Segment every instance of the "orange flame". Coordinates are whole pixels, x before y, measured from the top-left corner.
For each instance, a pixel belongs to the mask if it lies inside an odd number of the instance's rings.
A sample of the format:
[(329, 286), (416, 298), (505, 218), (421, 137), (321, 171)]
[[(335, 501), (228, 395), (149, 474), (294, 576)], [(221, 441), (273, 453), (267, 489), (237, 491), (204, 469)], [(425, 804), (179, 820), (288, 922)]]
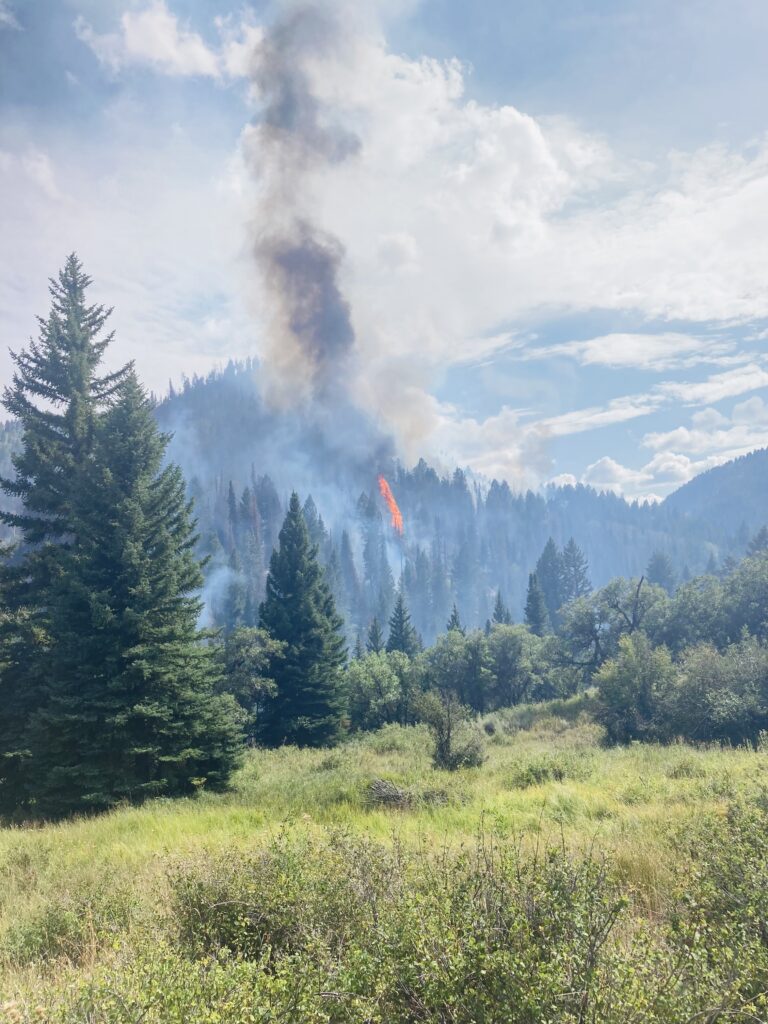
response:
[(378, 475), (378, 484), (380, 492), (386, 503), (390, 513), (392, 527), (398, 535), (403, 536), (403, 517), (387, 481), (382, 475)]

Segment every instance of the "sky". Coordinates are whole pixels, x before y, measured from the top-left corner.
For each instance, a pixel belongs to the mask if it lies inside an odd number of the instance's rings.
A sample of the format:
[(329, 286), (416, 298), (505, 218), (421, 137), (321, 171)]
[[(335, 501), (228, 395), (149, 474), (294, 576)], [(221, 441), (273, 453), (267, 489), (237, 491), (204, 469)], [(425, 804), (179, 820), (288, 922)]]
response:
[[(763, 0), (474, 0), (314, 0), (333, 17), (337, 35), (305, 65), (322, 118), (360, 140), (350, 157), (301, 176), (298, 203), (341, 252), (340, 281), (355, 331), (354, 394), (394, 435), (406, 462), (424, 456), (443, 469), (461, 465), (521, 488), (576, 480), (642, 500), (662, 498), (700, 471), (768, 443), (768, 70), (764, 56), (768, 8)], [(253, 54), (290, 5), (202, 0), (0, 0), (0, 381), (11, 377), (9, 349), (22, 348), (48, 309), (47, 280), (76, 249), (93, 281), (93, 297), (114, 308), (113, 365), (134, 358), (143, 381), (159, 395), (174, 381), (247, 356), (269, 358), (268, 297), (253, 254), (263, 203), (258, 125), (263, 98), (253, 75)]]

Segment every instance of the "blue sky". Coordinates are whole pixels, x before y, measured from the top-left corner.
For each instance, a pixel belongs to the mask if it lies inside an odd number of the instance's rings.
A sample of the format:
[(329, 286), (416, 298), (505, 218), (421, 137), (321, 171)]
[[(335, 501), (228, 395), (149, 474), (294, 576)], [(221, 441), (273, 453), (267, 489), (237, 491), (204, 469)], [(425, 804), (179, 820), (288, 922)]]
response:
[[(354, 394), (393, 430), (406, 460), (423, 454), (447, 468), (458, 463), (526, 487), (556, 479), (581, 480), (634, 497), (662, 496), (704, 468), (768, 442), (768, 126), (766, 122), (768, 7), (762, 0), (588, 0), (525, 2), (434, 0), (318, 0), (336, 18), (338, 44), (309, 55), (307, 69), (324, 119), (356, 133), (362, 144), (353, 158), (303, 174), (293, 203), (343, 246), (342, 279), (357, 336)], [(208, 0), (0, 0), (0, 375), (11, 372), (5, 349), (23, 344), (47, 305), (46, 280), (72, 248), (81, 253), (99, 298), (115, 308), (114, 362), (132, 357), (151, 388), (247, 354), (274, 358), (268, 296), (251, 255), (264, 213), (264, 156), (258, 149), (259, 90), (252, 80), (252, 52), (289, 4), (212, 3)]]

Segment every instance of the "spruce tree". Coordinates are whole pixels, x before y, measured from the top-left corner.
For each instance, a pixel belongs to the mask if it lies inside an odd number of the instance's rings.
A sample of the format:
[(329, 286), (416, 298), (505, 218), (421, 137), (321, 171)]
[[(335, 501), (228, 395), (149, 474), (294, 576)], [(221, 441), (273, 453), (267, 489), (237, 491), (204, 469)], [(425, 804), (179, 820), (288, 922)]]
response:
[(458, 609), (454, 602), (452, 609), (451, 614), (446, 626), (446, 631), (449, 632), (455, 630), (459, 632), (463, 635), (465, 632), (463, 627), (461, 621)]
[(562, 556), (552, 537), (550, 537), (547, 542), (537, 563), (535, 571), (539, 585), (543, 594), (550, 622), (556, 628), (559, 624), (559, 610), (563, 603)]
[(502, 598), (500, 589), (496, 596), (492, 617), (493, 624), (500, 625), (510, 625), (512, 622), (512, 617)]
[(561, 591), (560, 596), (561, 604), (565, 604), (579, 597), (588, 595), (592, 590), (588, 572), (588, 562), (572, 536), (563, 549), (561, 557), (560, 571)]
[(276, 693), (266, 714), (262, 738), (269, 744), (294, 743), (304, 746), (320, 746), (332, 743), (339, 737), (344, 709), (342, 674), (346, 659), (341, 621), (317, 557), (317, 550), (311, 543), (298, 496), (294, 492), (278, 540), (278, 547), (272, 554), (266, 588), (266, 597), (261, 607), (261, 624), (273, 639), (285, 644), (284, 655), (272, 665), (270, 674), (276, 685)]
[(381, 653), (385, 647), (383, 634), (378, 620), (375, 616), (370, 623), (367, 636), (366, 647), (367, 652), (377, 654)]
[(386, 647), (387, 652), (399, 651), (411, 657), (417, 653), (421, 646), (417, 632), (413, 626), (402, 593), (398, 593), (394, 608), (389, 621), (389, 634)]
[(645, 575), (648, 582), (662, 587), (668, 594), (672, 595), (677, 583), (676, 574), (671, 560), (667, 554), (657, 550), (652, 555), (647, 566)]
[(76, 542), (79, 530), (75, 508), (91, 458), (97, 420), (127, 375), (127, 367), (107, 375), (99, 372), (104, 353), (113, 336), (103, 333), (110, 311), (99, 305), (87, 305), (85, 293), (90, 283), (74, 253), (56, 278), (50, 281), (51, 309), (47, 319), (39, 318), (40, 337), (25, 350), (11, 354), (15, 367), (11, 385), (4, 390), (3, 407), (22, 424), (21, 449), (12, 457), (15, 479), (0, 479), (1, 488), (22, 507), (16, 512), (0, 512), (0, 520), (19, 531), (23, 556), (3, 568), (2, 586), (8, 613), (2, 625), (6, 661), (0, 682), (0, 811), (9, 812), (27, 801), (25, 766), (29, 759), (25, 734), (31, 715), (43, 702), (49, 679), (58, 675), (58, 654), (51, 638), (49, 615), (52, 605), (52, 589), (61, 573), (61, 563), (69, 546)]
[(545, 601), (535, 573), (530, 573), (529, 578), (525, 609), (525, 623), (536, 636), (544, 636), (549, 630), (550, 624)]
[(34, 813), (47, 816), (105, 809), (124, 799), (136, 803), (152, 796), (190, 794), (202, 785), (222, 789), (239, 758), (241, 740), (233, 699), (215, 694), (216, 673), (211, 653), (198, 632), (202, 571), (192, 552), (197, 539), (181, 473), (175, 466), (162, 467), (168, 437), (159, 434), (149, 402), (131, 370), (125, 375), (110, 409), (95, 424), (89, 461), (72, 502), (74, 532), (57, 559), (58, 574), (46, 591), (46, 621), (52, 665), (43, 698), (29, 716), (25, 730), (24, 802)]

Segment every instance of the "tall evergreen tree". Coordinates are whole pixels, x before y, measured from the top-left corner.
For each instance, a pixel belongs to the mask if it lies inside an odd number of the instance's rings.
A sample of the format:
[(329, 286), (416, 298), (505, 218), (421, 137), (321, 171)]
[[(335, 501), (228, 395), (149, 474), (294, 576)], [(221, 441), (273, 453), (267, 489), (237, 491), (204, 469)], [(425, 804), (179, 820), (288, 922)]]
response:
[(394, 608), (389, 621), (389, 634), (386, 647), (388, 653), (398, 651), (411, 657), (417, 653), (421, 646), (417, 632), (413, 626), (402, 593), (398, 593)]
[(510, 625), (512, 622), (512, 617), (510, 612), (503, 600), (502, 595), (499, 589), (496, 595), (492, 617), (493, 624), (502, 625)]
[(56, 278), (50, 281), (51, 309), (47, 319), (39, 319), (40, 335), (27, 349), (11, 355), (16, 368), (11, 385), (4, 390), (3, 405), (22, 425), (21, 450), (12, 456), (15, 478), (0, 480), (3, 491), (21, 507), (16, 512), (0, 512), (0, 520), (17, 530), (23, 542), (23, 557), (3, 570), (3, 590), (9, 613), (3, 625), (9, 654), (0, 684), (0, 809), (11, 809), (25, 798), (24, 765), (28, 758), (25, 735), (30, 716), (43, 701), (47, 680), (58, 673), (57, 652), (51, 642), (49, 623), (53, 587), (61, 572), (61, 560), (78, 531), (75, 510), (91, 457), (97, 420), (127, 375), (126, 367), (110, 375), (99, 372), (104, 353), (113, 336), (103, 332), (110, 312), (100, 305), (87, 305), (85, 293), (90, 283), (74, 253)]
[(341, 621), (317, 557), (317, 550), (311, 543), (298, 496), (294, 492), (278, 540), (278, 547), (272, 554), (266, 588), (266, 597), (261, 608), (261, 624), (273, 638), (285, 644), (284, 655), (271, 666), (270, 674), (276, 685), (276, 693), (265, 716), (263, 739), (270, 744), (293, 743), (304, 746), (320, 746), (334, 742), (339, 737), (344, 708), (342, 673), (346, 658)]
[(366, 647), (367, 652), (377, 654), (381, 653), (385, 649), (384, 637), (378, 620), (375, 616), (370, 623), (367, 636)]
[(449, 632), (455, 630), (463, 634), (465, 632), (463, 627), (461, 621), (458, 609), (455, 603), (453, 604), (451, 614), (446, 626), (446, 631)]
[(47, 592), (46, 625), (54, 667), (47, 680), (44, 697), (29, 717), (25, 730), (24, 800), (32, 812), (48, 815), (104, 809), (122, 800), (139, 801), (155, 795), (191, 794), (200, 785), (222, 789), (237, 762), (242, 741), (232, 698), (215, 694), (216, 673), (210, 648), (203, 644), (196, 625), (202, 607), (197, 593), (203, 579), (194, 554), (194, 525), (180, 470), (162, 465), (168, 438), (159, 434), (149, 402), (131, 370), (122, 380), (119, 392), (108, 412), (95, 425), (91, 457), (72, 505), (74, 532), (57, 560), (58, 573)]
[(550, 536), (535, 567), (535, 573), (539, 585), (543, 594), (550, 622), (556, 628), (559, 623), (559, 610), (563, 604), (562, 581), (562, 559), (561, 554), (554, 540)]
[(591, 592), (591, 584), (589, 579), (587, 559), (572, 536), (563, 549), (561, 557), (560, 572), (561, 591), (559, 597), (563, 605), (579, 597), (585, 596)]
[(546, 604), (535, 573), (530, 573), (525, 608), (525, 623), (536, 636), (544, 636), (549, 630), (550, 624)]
[(668, 594), (672, 594), (675, 588), (677, 580), (675, 571), (669, 556), (665, 553), (657, 550), (652, 555), (647, 566), (645, 575), (648, 582), (662, 587)]

